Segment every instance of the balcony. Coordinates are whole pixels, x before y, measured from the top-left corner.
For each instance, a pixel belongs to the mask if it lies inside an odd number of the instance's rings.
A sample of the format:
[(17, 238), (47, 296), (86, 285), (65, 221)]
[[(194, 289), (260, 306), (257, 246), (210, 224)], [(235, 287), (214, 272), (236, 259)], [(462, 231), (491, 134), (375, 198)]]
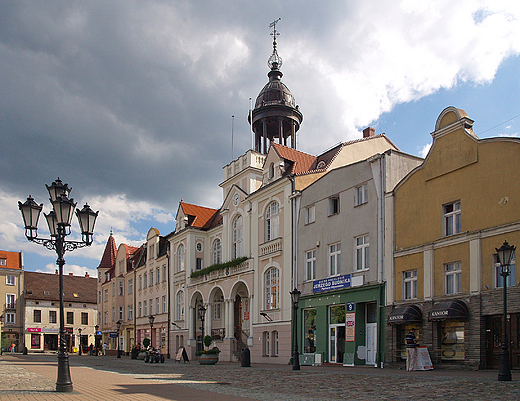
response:
[(282, 238), (277, 238), (275, 239), (260, 245), (259, 248), (259, 257), (261, 258), (267, 256), (273, 256), (273, 254), (280, 252), (281, 254), (282, 248)]
[(236, 275), (245, 273), (253, 270), (253, 260), (249, 259), (236, 266), (213, 271), (203, 276), (190, 279), (190, 285), (195, 285), (217, 280), (231, 277)]

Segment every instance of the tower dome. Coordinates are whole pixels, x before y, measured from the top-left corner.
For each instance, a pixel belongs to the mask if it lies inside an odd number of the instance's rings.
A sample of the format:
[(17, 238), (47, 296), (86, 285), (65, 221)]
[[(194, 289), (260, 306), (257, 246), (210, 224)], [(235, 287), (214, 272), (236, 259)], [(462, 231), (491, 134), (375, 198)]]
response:
[(295, 102), (293, 95), (288, 88), (281, 80), (283, 75), (280, 69), (283, 61), (277, 52), (277, 45), (276, 38), (279, 34), (276, 30), (276, 24), (278, 20), (269, 25), (275, 28), (271, 34), (274, 38), (273, 45), (273, 52), (268, 61), (268, 65), (270, 68), (268, 75), (269, 81), (260, 92), (255, 102), (255, 106), (249, 119), (250, 124), (252, 116), (252, 129), (254, 133), (254, 147), (257, 152), (266, 154), (268, 149), (268, 141), (276, 141), (277, 138), (279, 143), (288, 147), (288, 138), (291, 138), (290, 145), (292, 148), (296, 148), (296, 133), (299, 129), (303, 116)]

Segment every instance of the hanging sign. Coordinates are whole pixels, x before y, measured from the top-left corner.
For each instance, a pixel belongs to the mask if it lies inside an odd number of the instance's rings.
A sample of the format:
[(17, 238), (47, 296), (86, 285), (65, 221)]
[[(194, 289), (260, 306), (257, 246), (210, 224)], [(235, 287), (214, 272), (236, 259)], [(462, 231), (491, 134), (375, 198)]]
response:
[(351, 288), (351, 274), (342, 275), (314, 281), (313, 284), (313, 293), (319, 292), (347, 288)]
[(355, 312), (350, 312), (345, 314), (345, 341), (347, 342), (351, 342), (355, 341)]

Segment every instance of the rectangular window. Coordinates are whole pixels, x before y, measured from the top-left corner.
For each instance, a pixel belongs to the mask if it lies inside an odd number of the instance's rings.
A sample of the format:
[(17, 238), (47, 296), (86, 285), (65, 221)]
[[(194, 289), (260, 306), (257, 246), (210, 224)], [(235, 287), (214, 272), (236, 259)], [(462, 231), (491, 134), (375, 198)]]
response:
[(149, 260), (154, 258), (155, 257), (154, 250), (154, 244), (153, 244), (149, 246), (149, 253), (148, 258)]
[(105, 289), (104, 292), (104, 302), (108, 302), (108, 289)]
[(106, 310), (104, 313), (104, 324), (108, 324), (108, 313)]
[(450, 263), (444, 264), (445, 286), (445, 294), (448, 295), (453, 294), (457, 294), (461, 293), (461, 262), (454, 262)]
[(119, 284), (119, 295), (122, 296), (124, 295), (124, 281), (120, 281)]
[(306, 281), (310, 281), (315, 279), (316, 277), (316, 250), (306, 251), (306, 262), (305, 279)]
[(138, 302), (138, 313), (137, 317), (141, 317), (142, 315), (142, 309), (141, 302)]
[(119, 316), (118, 320), (120, 321), (124, 320), (124, 308), (125, 307), (121, 306), (119, 308)]
[(355, 256), (356, 260), (355, 262), (356, 270), (364, 270), (369, 268), (369, 235), (365, 235), (355, 238), (356, 251)]
[(6, 278), (6, 285), (10, 286), (14, 286), (15, 284), (15, 276), (13, 275), (7, 275)]
[(279, 336), (278, 335), (278, 331), (274, 331), (272, 332), (272, 336), (273, 348), (272, 346), (273, 351), (272, 356), (278, 356), (279, 348), (279, 344), (278, 340)]
[(153, 277), (154, 279), (153, 273), (154, 275), (153, 270), (151, 270), (149, 274), (150, 276), (150, 286), (153, 286), (154, 282)]
[(151, 298), (149, 301), (150, 313), (150, 315), (153, 315), (153, 301)]
[(16, 308), (16, 304), (15, 300), (16, 298), (15, 294), (6, 294), (6, 308), (9, 309), (14, 309)]
[(457, 201), (443, 206), (444, 222), (444, 235), (447, 236), (453, 235), (461, 232), (461, 202)]
[(202, 258), (196, 258), (196, 270), (201, 270), (202, 268)]
[(139, 285), (138, 289), (141, 290), (142, 288), (142, 277), (143, 276), (139, 275)]
[(341, 252), (341, 245), (342, 244), (338, 243), (337, 244), (333, 244), (329, 246), (329, 276), (334, 276), (340, 274)]
[(0, 258), (0, 266), (5, 266), (7, 265), (7, 261), (6, 258)]
[(267, 356), (266, 357), (270, 356), (270, 333), (266, 331), (266, 332), (263, 333), (263, 356)]
[(303, 313), (304, 327), (304, 343), (303, 345), (304, 349), (304, 353), (316, 353), (316, 308), (311, 309), (304, 309)]
[(41, 340), (41, 335), (39, 334), (31, 334), (31, 349), (39, 349), (41, 345), (40, 346)]
[(305, 224), (310, 224), (314, 222), (315, 222), (315, 206), (313, 205), (304, 209), (305, 217), (304, 215), (305, 220)]
[(441, 322), (441, 360), (465, 360), (464, 328), (464, 321), (450, 321), (446, 320), (446, 321)]
[(357, 206), (368, 202), (368, 186), (369, 185), (365, 184), (356, 188), (355, 205)]
[(133, 279), (129, 279), (128, 282), (128, 294), (132, 294), (133, 292)]
[(162, 297), (162, 313), (166, 313), (167, 311), (166, 301), (166, 297), (164, 294)]
[(115, 321), (116, 315), (115, 307), (112, 307), (112, 321)]
[(102, 302), (102, 295), (101, 291), (98, 291), (98, 303), (101, 304)]
[(408, 300), (417, 298), (417, 270), (407, 271), (403, 272), (403, 289), (404, 299)]
[(159, 314), (160, 312), (160, 300), (157, 296), (156, 300), (156, 304), (155, 311), (156, 309), (156, 314)]
[(15, 324), (16, 322), (15, 313), (6, 313), (5, 318), (6, 324)]
[(58, 312), (50, 310), (52, 311), (49, 311), (49, 323), (56, 323), (57, 321), (57, 313)]
[(162, 276), (162, 281), (165, 282), (167, 277), (166, 271), (167, 273), (166, 266), (163, 266), (162, 271), (163, 271)]
[(73, 325), (74, 323), (74, 312), (67, 312), (66, 315), (66, 323), (70, 325)]
[(132, 320), (133, 318), (133, 307), (129, 305), (127, 308), (128, 312), (128, 320)]
[(338, 194), (337, 196), (330, 197), (329, 200), (329, 211), (328, 215), (331, 216), (337, 214), (339, 214), (340, 210), (340, 199)]
[(36, 323), (41, 323), (41, 310), (34, 310), (33, 313), (33, 322)]
[(89, 317), (87, 312), (82, 312), (81, 315), (81, 324), (86, 326), (87, 325), (89, 324)]
[(156, 272), (156, 284), (159, 284), (160, 282), (160, 269), (161, 268), (157, 267)]
[(146, 288), (147, 288), (148, 284), (146, 283), (148, 283), (147, 278), (147, 273), (144, 273), (143, 283), (143, 287)]
[(222, 303), (218, 302), (216, 304), (215, 302), (213, 306), (214, 308), (214, 312), (213, 316), (214, 320), (221, 320), (221, 309)]

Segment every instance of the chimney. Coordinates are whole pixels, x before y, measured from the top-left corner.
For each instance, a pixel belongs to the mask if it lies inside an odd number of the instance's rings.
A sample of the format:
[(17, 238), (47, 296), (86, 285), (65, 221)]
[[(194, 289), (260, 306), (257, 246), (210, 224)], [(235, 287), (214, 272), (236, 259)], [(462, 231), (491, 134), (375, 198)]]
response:
[(69, 276), (73, 276), (73, 273), (71, 272), (69, 272)]
[(88, 272), (85, 272), (85, 277), (88, 278), (90, 277)]
[(371, 137), (375, 135), (375, 128), (371, 127), (368, 127), (363, 130), (363, 138), (366, 138)]

